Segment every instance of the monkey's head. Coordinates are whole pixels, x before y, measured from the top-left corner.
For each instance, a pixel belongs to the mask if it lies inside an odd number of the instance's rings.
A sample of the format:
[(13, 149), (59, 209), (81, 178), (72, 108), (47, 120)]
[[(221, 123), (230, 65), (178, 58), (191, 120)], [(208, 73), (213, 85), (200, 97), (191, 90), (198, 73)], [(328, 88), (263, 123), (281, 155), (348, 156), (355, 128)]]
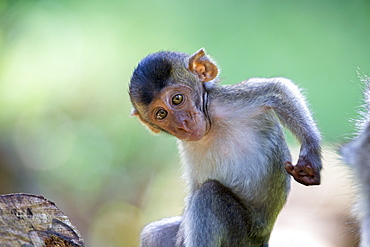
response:
[(218, 68), (205, 54), (204, 50), (202, 49), (190, 56), (184, 53), (170, 52), (160, 52), (149, 55), (142, 60), (134, 71), (131, 80), (129, 87), (130, 98), (134, 108), (132, 115), (137, 116), (142, 123), (146, 125), (149, 129), (156, 133), (163, 131), (167, 132), (182, 140), (191, 141), (196, 141), (201, 139), (208, 131), (208, 120), (204, 111), (204, 90), (203, 83), (214, 79), (218, 73)]

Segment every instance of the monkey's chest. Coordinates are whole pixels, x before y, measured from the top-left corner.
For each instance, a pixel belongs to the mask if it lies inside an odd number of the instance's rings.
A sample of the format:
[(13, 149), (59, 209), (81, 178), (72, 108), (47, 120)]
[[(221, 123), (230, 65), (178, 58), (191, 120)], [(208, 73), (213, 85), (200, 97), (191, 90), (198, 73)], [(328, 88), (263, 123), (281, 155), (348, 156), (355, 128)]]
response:
[[(283, 182), (286, 175), (281, 169), (276, 169), (271, 164), (271, 149), (275, 147), (266, 144), (261, 146), (261, 141), (254, 136), (253, 132), (242, 133), (229, 133), (229, 137), (225, 136), (225, 138), (215, 139), (210, 143), (186, 143), (180, 144), (180, 149), (182, 157), (185, 176), (191, 188), (195, 190), (206, 181), (214, 179), (220, 182), (229, 188), (235, 193), (243, 198), (254, 201), (257, 197), (262, 200), (268, 199), (269, 188), (270, 184), (266, 184), (267, 187), (261, 185), (267, 181), (271, 181), (271, 177), (278, 176)], [(230, 135), (236, 136), (230, 139)]]

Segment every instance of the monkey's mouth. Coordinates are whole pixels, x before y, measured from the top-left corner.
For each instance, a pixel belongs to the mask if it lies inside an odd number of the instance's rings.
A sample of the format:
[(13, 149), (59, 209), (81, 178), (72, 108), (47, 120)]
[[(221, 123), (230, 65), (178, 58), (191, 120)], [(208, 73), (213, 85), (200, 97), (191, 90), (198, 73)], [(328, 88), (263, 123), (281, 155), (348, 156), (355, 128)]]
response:
[(206, 128), (193, 128), (188, 131), (181, 130), (175, 131), (177, 132), (173, 134), (179, 139), (185, 141), (198, 141), (204, 137), (206, 133)]

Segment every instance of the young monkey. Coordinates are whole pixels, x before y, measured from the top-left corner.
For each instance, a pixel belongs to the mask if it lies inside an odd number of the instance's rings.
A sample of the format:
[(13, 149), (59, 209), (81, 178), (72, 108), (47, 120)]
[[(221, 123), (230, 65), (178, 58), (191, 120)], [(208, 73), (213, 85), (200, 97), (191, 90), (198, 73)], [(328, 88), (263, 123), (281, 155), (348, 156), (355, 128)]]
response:
[[(320, 135), (305, 101), (298, 88), (289, 79), (279, 78), (252, 78), (234, 85), (221, 86), (217, 84), (218, 66), (201, 50), (192, 55), (175, 52), (160, 52), (149, 55), (141, 61), (133, 73), (129, 88), (129, 93), (134, 109), (132, 114), (136, 116), (151, 130), (156, 133), (163, 131), (177, 137), (186, 179), (190, 188), (183, 215), (154, 222), (144, 228), (141, 235), (141, 246), (150, 247), (184, 246), (189, 247), (247, 246), (252, 247), (268, 246), (269, 237), (278, 214), (285, 203), (290, 185), (290, 174), (297, 181), (305, 185), (320, 185), (321, 156)], [(301, 143), (300, 155), (297, 164), (293, 167), (290, 153), (285, 140), (281, 123), (289, 129)]]

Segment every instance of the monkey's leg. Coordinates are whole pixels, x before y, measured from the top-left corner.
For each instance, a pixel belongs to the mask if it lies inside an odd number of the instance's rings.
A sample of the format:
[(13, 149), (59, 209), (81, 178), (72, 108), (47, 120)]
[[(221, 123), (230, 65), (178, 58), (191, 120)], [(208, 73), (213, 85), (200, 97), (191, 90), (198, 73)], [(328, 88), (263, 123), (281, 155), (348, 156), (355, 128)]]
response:
[(210, 180), (202, 185), (195, 193), (191, 199), (188, 206), (185, 211), (183, 220), (180, 231), (184, 236), (184, 246), (189, 247), (209, 246), (216, 247), (268, 247), (269, 232), (266, 233), (265, 223), (260, 213), (256, 213), (255, 209), (251, 207), (246, 207), (236, 195), (229, 189), (216, 180)]
[(176, 217), (167, 218), (154, 222), (153, 222), (144, 227), (141, 234), (141, 240), (140, 247), (174, 247), (176, 242), (176, 238), (182, 218), (180, 215)]

